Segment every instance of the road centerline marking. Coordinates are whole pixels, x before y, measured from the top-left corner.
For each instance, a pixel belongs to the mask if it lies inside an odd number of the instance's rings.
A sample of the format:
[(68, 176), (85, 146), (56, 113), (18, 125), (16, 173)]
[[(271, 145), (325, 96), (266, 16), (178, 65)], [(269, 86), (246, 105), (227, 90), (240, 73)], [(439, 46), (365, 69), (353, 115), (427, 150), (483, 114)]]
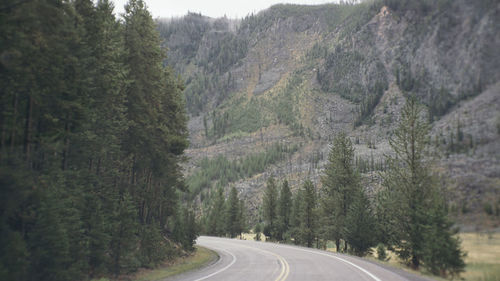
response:
[[(246, 245), (242, 245), (238, 244), (238, 246), (255, 250), (270, 254), (278, 258), (278, 259), (281, 264), (281, 270), (280, 275), (273, 281), (282, 281), (286, 280), (290, 272), (289, 265), (285, 258), (275, 253), (262, 249), (255, 247), (251, 247)], [(234, 245), (235, 244), (230, 242), (232, 241), (225, 241), (221, 243), (224, 244)], [(196, 280), (194, 281), (198, 281), (200, 280)]]
[(299, 248), (282, 245), (282, 246), (287, 248), (316, 254), (325, 256), (339, 260), (352, 266), (356, 268), (366, 274), (370, 277), (376, 281), (382, 281), (378, 277), (373, 274), (365, 269), (349, 261), (339, 257), (332, 255), (324, 253), (308, 250)]

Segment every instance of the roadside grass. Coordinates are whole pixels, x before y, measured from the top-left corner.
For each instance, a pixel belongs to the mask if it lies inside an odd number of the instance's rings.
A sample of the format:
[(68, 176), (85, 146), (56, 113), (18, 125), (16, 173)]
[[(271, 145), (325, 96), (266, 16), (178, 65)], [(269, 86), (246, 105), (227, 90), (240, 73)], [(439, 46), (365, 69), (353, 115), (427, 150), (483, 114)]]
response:
[(93, 279), (90, 281), (108, 281), (117, 280), (122, 281), (126, 280), (128, 281), (132, 280), (137, 281), (153, 281), (160, 280), (192, 270), (194, 270), (202, 267), (214, 260), (218, 258), (218, 256), (216, 252), (200, 246), (195, 246), (196, 250), (191, 255), (183, 257), (167, 262), (155, 269), (142, 269), (137, 273), (130, 275), (123, 275), (118, 277), (118, 279), (104, 277), (97, 279)]
[(214, 260), (218, 258), (217, 254), (213, 251), (203, 247), (199, 246), (195, 246), (196, 248), (194, 254), (184, 257), (178, 259), (168, 266), (150, 270), (146, 270), (138, 273), (131, 279), (138, 281), (152, 281), (159, 280), (183, 273), (189, 271), (200, 268)]
[[(460, 276), (461, 280), (476, 281), (500, 281), (500, 233), (491, 233), (487, 234), (483, 233), (461, 233), (459, 236), (462, 242), (462, 248), (467, 254), (465, 259), (466, 265), (465, 271)], [(384, 264), (385, 264), (413, 273), (439, 280), (446, 280), (435, 276), (432, 276), (423, 271), (414, 271), (400, 263), (397, 256), (393, 252), (387, 251), (387, 256), (390, 258), (389, 261), (383, 262), (376, 259), (375, 255), (368, 258)], [(373, 251), (375, 254), (375, 249)]]
[(467, 252), (465, 272), (461, 275), (465, 280), (476, 281), (500, 281), (500, 233), (461, 233), (459, 236), (461, 237), (463, 249)]

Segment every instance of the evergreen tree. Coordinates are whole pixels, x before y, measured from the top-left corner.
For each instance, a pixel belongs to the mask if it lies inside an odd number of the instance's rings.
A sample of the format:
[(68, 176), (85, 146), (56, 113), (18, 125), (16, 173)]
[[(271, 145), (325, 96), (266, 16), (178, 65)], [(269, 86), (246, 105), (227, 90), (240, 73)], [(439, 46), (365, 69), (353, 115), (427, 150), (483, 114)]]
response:
[(138, 239), (137, 233), (138, 229), (137, 216), (137, 211), (131, 196), (126, 192), (121, 197), (117, 205), (113, 215), (113, 219), (115, 222), (111, 233), (111, 245), (110, 252), (112, 272), (116, 275), (133, 271), (140, 265), (136, 255)]
[(431, 172), (430, 163), (425, 159), (429, 140), (429, 126), (422, 114), (422, 108), (414, 98), (409, 98), (403, 108), (400, 123), (393, 136), (390, 140), (390, 144), (395, 153), (394, 157), (386, 157), (390, 168), (384, 176), (384, 184), (385, 188), (381, 203), (386, 210), (385, 214), (392, 214), (388, 222), (395, 230), (393, 240), (399, 257), (408, 263), (414, 268), (419, 268), (422, 262), (434, 272), (439, 271), (444, 274), (448, 272), (459, 273), (463, 268), (463, 257), (458, 240), (452, 236), (451, 225), (447, 220), (443, 202), (439, 195), (439, 189), (436, 178)]
[(300, 231), (301, 241), (308, 247), (312, 247), (314, 242), (316, 238), (317, 226), (316, 197), (316, 193), (315, 188), (313, 184), (310, 180), (306, 180), (303, 186), (303, 203), (301, 204), (300, 225)]
[(424, 267), (430, 272), (436, 275), (440, 275), (444, 277), (451, 275), (452, 278), (457, 276), (464, 271), (465, 264), (464, 259), (466, 255), (461, 249), (459, 237), (456, 236), (458, 229), (452, 228), (453, 222), (447, 216), (447, 207), (444, 199), (445, 195), (435, 189), (436, 193), (433, 196), (433, 206), (430, 212), (430, 226), (425, 233), (425, 244), (422, 259)]
[(190, 251), (194, 250), (193, 249), (194, 242), (198, 234), (198, 231), (195, 219), (195, 215), (193, 211), (185, 207), (178, 208), (177, 214), (175, 218), (175, 224), (173, 230), (173, 236), (174, 240), (181, 244), (184, 249)]
[(246, 216), (247, 210), (243, 199), (240, 199), (239, 202), (240, 202), (239, 207), (239, 215), (238, 219), (240, 223), (239, 226), (239, 232), (240, 236), (241, 236), (243, 232), (248, 232), (249, 230), (247, 224), (247, 214)]
[(264, 227), (264, 234), (272, 240), (276, 239), (277, 231), (277, 225), (278, 213), (277, 215), (278, 209), (277, 210), (278, 202), (278, 192), (277, 187), (275, 181), (273, 177), (269, 177), (267, 181), (266, 187), (264, 192), (263, 201), (263, 217), (266, 224)]
[(72, 279), (69, 269), (71, 254), (69, 248), (69, 239), (64, 224), (62, 223), (61, 212), (62, 204), (55, 199), (56, 191), (52, 188), (43, 195), (42, 200), (38, 209), (38, 217), (30, 237), (31, 257), (32, 263), (30, 275), (36, 280), (67, 280)]
[(207, 222), (208, 225), (206, 226), (207, 234), (219, 236), (225, 234), (225, 229), (224, 212), (225, 200), (223, 191), (222, 187), (219, 187), (216, 192), (215, 197), (212, 201), (212, 205), (209, 212), (209, 216)]
[(105, 216), (105, 212), (100, 201), (97, 197), (87, 197), (87, 205), (86, 210), (88, 210), (87, 226), (85, 228), (87, 232), (88, 240), (88, 259), (90, 274), (90, 276), (94, 276), (101, 275), (107, 271), (106, 266), (109, 262), (108, 252), (109, 244), (111, 239), (108, 227), (108, 217)]
[(279, 196), (278, 213), (278, 239), (285, 240), (284, 234), (289, 230), (290, 226), (290, 217), (292, 209), (292, 194), (289, 187), (287, 179), (285, 179), (282, 185)]
[(241, 207), (236, 188), (235, 189), (234, 184), (231, 188), (228, 200), (226, 201), (227, 205), (225, 217), (226, 219), (226, 233), (232, 238), (236, 237), (241, 231)]
[(184, 217), (185, 231), (184, 239), (182, 244), (184, 249), (188, 251), (193, 251), (194, 247), (195, 241), (198, 235), (198, 226), (195, 219), (195, 214), (191, 208), (189, 209), (185, 209)]
[[(354, 150), (352, 143), (345, 133), (342, 132), (334, 138), (333, 142), (324, 174), (321, 179), (323, 186), (321, 191), (322, 195), (321, 206), (321, 220), (322, 230), (321, 228), (322, 237), (326, 240), (332, 240), (336, 242), (337, 251), (340, 250), (340, 239), (346, 240), (344, 232), (345, 228), (345, 223), (350, 206), (353, 201), (354, 194), (356, 194), (359, 188), (359, 175), (353, 166)], [(344, 251), (347, 251), (347, 243), (345, 243)]]
[(292, 236), (294, 240), (294, 244), (298, 245), (302, 244), (302, 240), (300, 234), (301, 227), (302, 207), (304, 195), (302, 194), (304, 193), (302, 189), (299, 189), (293, 198), (292, 202), (293, 201), (290, 221), (291, 227), (291, 236)]
[(373, 234), (373, 229), (375, 229), (375, 220), (372, 212), (372, 208), (370, 202), (362, 188), (360, 188), (354, 198), (352, 203), (349, 207), (345, 224), (345, 238), (351, 247), (351, 252), (359, 256), (364, 256), (369, 252), (371, 247), (375, 245), (375, 238)]

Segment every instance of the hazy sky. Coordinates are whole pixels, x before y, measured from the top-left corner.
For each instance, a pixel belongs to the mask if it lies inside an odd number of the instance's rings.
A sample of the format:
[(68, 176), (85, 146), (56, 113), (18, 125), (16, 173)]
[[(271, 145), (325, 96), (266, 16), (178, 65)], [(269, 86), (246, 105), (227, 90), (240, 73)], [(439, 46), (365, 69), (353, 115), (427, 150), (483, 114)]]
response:
[[(252, 12), (257, 12), (278, 3), (284, 3), (307, 4), (311, 5), (316, 4), (320, 4), (334, 2), (339, 2), (336, 0), (144, 0), (148, 7), (154, 18), (161, 17), (183, 16), (189, 11), (203, 14), (212, 17), (221, 17), (225, 15), (231, 18), (241, 18)], [(115, 4), (115, 13), (120, 14), (124, 12), (123, 7), (128, 0), (112, 0)]]

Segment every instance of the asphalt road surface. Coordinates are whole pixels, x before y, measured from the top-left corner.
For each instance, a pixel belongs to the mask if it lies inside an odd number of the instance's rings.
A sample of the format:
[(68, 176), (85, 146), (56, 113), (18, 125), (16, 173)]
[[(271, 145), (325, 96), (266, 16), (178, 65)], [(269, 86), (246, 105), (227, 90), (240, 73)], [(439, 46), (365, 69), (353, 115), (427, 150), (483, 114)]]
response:
[(213, 280), (258, 281), (262, 280), (277, 281), (341, 280), (346, 281), (386, 281), (405, 280), (420, 281), (429, 280), (400, 270), (388, 268), (367, 260), (345, 255), (307, 248), (281, 244), (210, 237), (198, 237), (197, 244), (215, 251), (221, 256), (216, 262), (204, 268), (173, 277), (167, 280), (183, 281), (188, 280), (192, 281)]

